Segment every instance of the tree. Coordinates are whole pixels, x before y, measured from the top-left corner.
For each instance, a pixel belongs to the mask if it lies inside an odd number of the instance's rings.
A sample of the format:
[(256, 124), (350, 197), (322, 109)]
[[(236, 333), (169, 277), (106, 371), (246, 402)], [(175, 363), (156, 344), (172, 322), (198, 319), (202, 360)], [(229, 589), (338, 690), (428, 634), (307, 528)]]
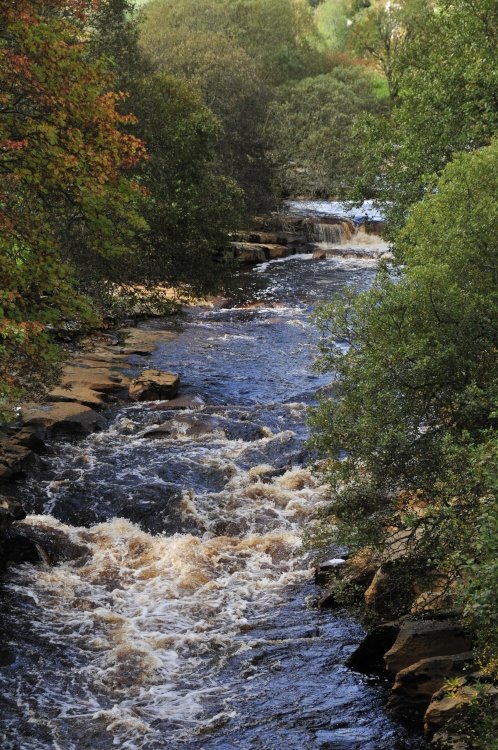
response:
[[(132, 133), (146, 144), (149, 158), (137, 165), (134, 175), (149, 197), (143, 208), (149, 228), (138, 237), (140, 252), (123, 268), (117, 281), (129, 288), (146, 285), (149, 297), (153, 286), (160, 284), (197, 294), (218, 291), (226, 281), (226, 270), (220, 262), (220, 249), (226, 245), (229, 231), (240, 221), (241, 201), (240, 192), (230, 179), (219, 173), (216, 150), (223, 133), (218, 120), (204, 104), (192, 83), (172, 76), (154, 72), (154, 66), (139, 46), (139, 30), (133, 2), (129, 0), (103, 0), (93, 16), (92, 52), (100, 56), (105, 53), (121, 88), (126, 88), (129, 97), (123, 104), (135, 120), (130, 127)], [(238, 153), (233, 153), (233, 161), (240, 158)]]
[(362, 168), (356, 154), (350, 159), (350, 145), (352, 122), (355, 116), (361, 112), (374, 112), (381, 106), (375, 96), (371, 77), (358, 67), (338, 67), (328, 74), (305, 79), (278, 89), (276, 100), (270, 110), (269, 124), (273, 145), (273, 156), (278, 172), (283, 192), (292, 195), (323, 196), (340, 194)]
[(111, 92), (111, 82), (102, 63), (89, 61), (81, 33), (87, 3), (40, 2), (29, 0), (1, 5), (0, 13), (0, 167), (3, 177), (0, 200), (1, 346), (0, 393), (2, 400), (42, 384), (57, 356), (53, 331), (71, 321), (86, 325), (94, 319), (87, 302), (74, 291), (75, 266), (80, 258), (90, 264), (92, 258), (103, 258), (108, 265), (129, 252), (130, 240), (146, 225), (138, 210), (141, 190), (125, 173), (145, 155), (141, 141), (123, 130), (129, 119), (117, 111), (121, 95)]
[(304, 0), (208, 0), (200, 5), (193, 0), (153, 0), (144, 7), (141, 37), (142, 47), (159, 72), (171, 73), (189, 80), (201, 91), (204, 102), (222, 122), (223, 133), (218, 146), (220, 172), (232, 177), (245, 192), (247, 212), (252, 213), (268, 210), (272, 203), (274, 188), (271, 164), (267, 157), (271, 145), (268, 108), (276, 86), (326, 71), (328, 64), (326, 57), (319, 51), (312, 10)]
[(399, 95), (400, 79), (400, 68), (404, 51), (412, 39), (416, 38), (419, 29), (431, 12), (432, 0), (404, 0), (400, 3), (393, 3), (388, 0), (374, 0), (370, 2), (352, 3), (352, 14), (348, 34), (347, 45), (351, 51), (374, 63), (385, 76), (387, 82), (391, 99), (394, 103)]
[(219, 119), (222, 126), (217, 148), (218, 158), (218, 171), (234, 179), (245, 192), (248, 211), (256, 212), (267, 209), (272, 196), (271, 171), (266, 159), (267, 139), (263, 131), (270, 93), (258, 74), (257, 66), (246, 52), (224, 36), (213, 32), (177, 30), (147, 24), (144, 28), (144, 49), (150, 56), (158, 71), (175, 75), (189, 82), (200, 91), (203, 102)]
[(220, 260), (220, 251), (226, 246), (228, 233), (239, 221), (242, 208), (242, 193), (232, 181), (215, 170), (216, 148), (220, 134), (220, 124), (213, 115), (202, 103), (199, 95), (188, 82), (179, 80), (171, 76), (156, 74), (142, 80), (133, 93), (132, 104), (138, 118), (137, 131), (147, 144), (149, 159), (140, 166), (137, 175), (151, 196), (144, 209), (149, 229), (141, 238), (141, 252), (135, 268), (128, 269), (133, 280), (149, 284), (165, 283), (192, 294), (201, 294), (220, 290), (226, 280)]
[(407, 38), (396, 62), (398, 101), (388, 116), (359, 118), (355, 128), (355, 137), (360, 152), (366, 156), (364, 172), (357, 182), (356, 198), (375, 195), (385, 204), (393, 225), (401, 227), (410, 205), (431, 190), (444, 167), (457, 152), (479, 148), (489, 143), (498, 128), (498, 113), (496, 90), (498, 8), (492, 0), (479, 0), (469, 3), (464, 0), (440, 0), (430, 4), (416, 25), (417, 33)]
[(313, 13), (306, 0), (205, 0), (200, 4), (194, 0), (152, 0), (144, 8), (145, 29), (143, 33), (144, 42), (150, 51), (157, 44), (162, 45), (170, 30), (174, 35), (181, 31), (186, 36), (200, 32), (206, 34), (220, 35), (231, 41), (232, 47), (237, 46), (244, 50), (257, 65), (260, 75), (267, 86), (277, 86), (289, 81), (324, 72), (324, 60), (314, 43), (317, 34)]
[[(498, 141), (486, 148), (457, 156), (444, 170), (435, 190), (414, 207), (398, 239), (398, 252), (407, 266), (398, 279), (384, 270), (371, 291), (329, 305), (318, 316), (324, 334), (321, 367), (333, 373), (335, 397), (324, 399), (313, 417), (316, 445), (326, 458), (334, 494), (333, 512), (338, 517), (341, 537), (356, 549), (367, 546), (382, 550), (392, 529), (411, 531), (410, 563), (402, 568), (416, 573), (443, 571), (450, 581), (459, 581), (466, 598), (469, 593), (462, 571), (462, 554), (468, 565), (484, 572), (475, 598), (484, 598), (489, 579), (489, 550), (496, 548), (495, 528), (489, 523), (490, 487), (486, 472), (477, 469), (471, 458), (490, 442), (490, 430), (496, 430), (498, 318), (497, 264), (498, 212), (495, 198), (498, 187)], [(397, 591), (406, 606), (410, 591), (404, 580)]]

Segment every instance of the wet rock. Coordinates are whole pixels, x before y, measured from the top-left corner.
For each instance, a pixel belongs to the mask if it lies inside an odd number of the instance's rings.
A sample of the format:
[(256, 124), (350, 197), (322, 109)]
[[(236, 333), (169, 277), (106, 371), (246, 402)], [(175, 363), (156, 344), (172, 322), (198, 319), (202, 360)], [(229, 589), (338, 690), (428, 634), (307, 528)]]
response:
[(402, 625), (397, 638), (391, 649), (386, 653), (384, 658), (387, 670), (392, 676), (421, 660), (434, 657), (451, 655), (470, 651), (472, 647), (472, 642), (461, 625), (454, 621), (445, 620), (441, 621), (435, 620), (405, 620)]
[(21, 504), (17, 500), (4, 496), (0, 496), (0, 531), (3, 531), (11, 526), (17, 521), (22, 520), (27, 516)]
[(329, 258), (342, 258), (351, 259), (378, 260), (386, 251), (386, 247), (382, 246), (380, 247), (357, 247), (349, 246), (345, 247), (319, 248), (314, 251), (312, 257), (317, 260), (323, 260)]
[(278, 259), (282, 258), (287, 257), (293, 254), (293, 249), (287, 246), (276, 244), (272, 245), (265, 245), (265, 247), (268, 252), (270, 259)]
[(63, 402), (54, 402), (49, 404), (27, 407), (23, 412), (25, 423), (36, 428), (38, 433), (42, 437), (77, 436), (84, 436), (104, 428), (107, 424), (105, 419), (99, 414), (90, 408), (79, 403)]
[(385, 671), (384, 654), (391, 649), (397, 638), (400, 630), (400, 624), (396, 621), (379, 624), (368, 633), (360, 644), (347, 660), (346, 664), (349, 668), (354, 670), (363, 674), (383, 674)]
[(39, 457), (32, 449), (24, 445), (18, 443), (13, 439), (8, 439), (0, 442), (0, 482), (6, 482), (25, 475), (30, 471), (39, 465)]
[(267, 250), (265, 246), (254, 243), (237, 242), (230, 243), (233, 253), (233, 257), (243, 264), (254, 264), (266, 261), (270, 259), (269, 251)]
[(241, 422), (203, 413), (204, 414), (181, 415), (150, 428), (143, 433), (142, 438), (186, 437), (195, 439), (219, 433), (222, 437), (233, 440), (242, 440), (248, 442), (252, 442), (262, 438), (265, 434), (264, 430), (260, 425), (246, 421)]
[(63, 402), (78, 403), (92, 408), (101, 409), (104, 405), (104, 396), (100, 393), (85, 386), (76, 386), (71, 388), (66, 388), (58, 387), (53, 389), (48, 395), (48, 400), (52, 402)]
[(462, 653), (423, 659), (396, 673), (395, 682), (392, 689), (394, 694), (410, 702), (415, 702), (422, 705), (425, 709), (429, 703), (433, 694), (440, 690), (448, 678), (461, 675), (466, 670), (473, 669), (474, 656), (472, 651)]
[(318, 564), (315, 569), (315, 583), (319, 585), (326, 583), (332, 574), (337, 572), (347, 561), (343, 558), (332, 558)]
[(86, 388), (94, 391), (106, 393), (121, 392), (129, 385), (130, 379), (112, 368), (100, 367), (87, 367), (71, 364), (64, 369), (60, 386), (64, 390), (72, 390), (80, 388)]
[(85, 545), (73, 542), (66, 533), (47, 524), (26, 521), (10, 529), (5, 533), (3, 547), (4, 558), (10, 562), (36, 562), (40, 561), (50, 565), (54, 565), (62, 561), (72, 560), (82, 564), (86, 561), (90, 554), (89, 548)]
[(201, 396), (195, 395), (190, 396), (186, 395), (185, 396), (181, 396), (156, 404), (151, 404), (149, 409), (156, 410), (193, 410), (202, 409), (205, 405), (205, 403)]
[(12, 436), (11, 442), (18, 445), (28, 448), (38, 454), (42, 454), (46, 452), (46, 446), (43, 440), (38, 435), (35, 427), (24, 426)]
[(178, 374), (149, 369), (151, 370), (144, 370), (139, 377), (133, 380), (129, 388), (129, 395), (132, 400), (139, 401), (155, 401), (163, 399), (174, 398), (177, 394), (180, 383), (180, 378)]

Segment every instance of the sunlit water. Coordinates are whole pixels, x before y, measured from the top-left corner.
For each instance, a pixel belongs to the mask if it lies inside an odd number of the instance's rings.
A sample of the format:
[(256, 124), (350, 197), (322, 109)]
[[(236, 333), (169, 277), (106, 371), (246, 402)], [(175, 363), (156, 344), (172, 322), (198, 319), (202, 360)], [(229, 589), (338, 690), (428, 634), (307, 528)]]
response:
[(422, 747), (385, 714), (383, 688), (346, 669), (343, 662), (362, 637), (361, 628), (342, 614), (318, 612), (309, 563), (301, 548), (301, 531), (327, 496), (306, 465), (310, 458), (306, 442), (306, 409), (329, 379), (311, 372), (317, 337), (309, 318), (312, 308), (347, 285), (368, 286), (373, 268), (362, 262), (329, 260), (318, 262), (300, 256), (239, 274), (235, 301), (225, 308), (190, 311), (178, 339), (160, 346), (151, 358), (140, 364), (181, 372), (184, 393), (203, 397), (205, 408), (174, 413), (164, 404), (127, 405), (111, 412), (109, 429), (80, 442), (55, 444), (43, 473), (23, 487), (23, 500), (32, 514), (26, 522), (75, 544), (75, 551), (55, 566), (25, 565), (10, 570), (3, 585), (3, 638), (17, 659), (0, 670), (3, 750), (191, 749), (330, 750), (384, 750)]

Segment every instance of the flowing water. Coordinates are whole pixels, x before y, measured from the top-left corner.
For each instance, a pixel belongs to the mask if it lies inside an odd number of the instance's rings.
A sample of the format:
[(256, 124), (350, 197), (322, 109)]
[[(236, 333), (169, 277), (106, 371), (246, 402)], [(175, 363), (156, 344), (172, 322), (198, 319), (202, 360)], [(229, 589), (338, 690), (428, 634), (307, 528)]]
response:
[(65, 555), (56, 565), (24, 564), (10, 569), (2, 587), (3, 639), (16, 659), (0, 669), (1, 747), (5, 750), (97, 750), (111, 748), (134, 750), (204, 750), (408, 749), (422, 746), (384, 713), (384, 687), (344, 668), (345, 659), (362, 637), (362, 629), (343, 613), (324, 613), (315, 608), (317, 593), (301, 542), (301, 530), (327, 496), (307, 466), (306, 411), (327, 380), (310, 369), (316, 353), (316, 335), (308, 316), (315, 305), (350, 283), (366, 288), (373, 274), (371, 264), (346, 260), (311, 261), (309, 256), (297, 256), (239, 273), (237, 295), (227, 307), (190, 310), (179, 337), (162, 345), (141, 365), (181, 371), (184, 393), (201, 397), (206, 406), (179, 412), (162, 403), (125, 405), (111, 411), (109, 429), (76, 443), (62, 442), (53, 445), (43, 473), (23, 486), (23, 501), (32, 514), (25, 523), (64, 543)]

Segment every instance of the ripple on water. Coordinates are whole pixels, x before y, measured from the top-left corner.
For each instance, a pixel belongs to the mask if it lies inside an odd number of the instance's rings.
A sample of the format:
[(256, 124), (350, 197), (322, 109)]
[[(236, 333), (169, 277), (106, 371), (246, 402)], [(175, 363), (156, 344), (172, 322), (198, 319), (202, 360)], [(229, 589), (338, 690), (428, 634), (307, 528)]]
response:
[(133, 405), (118, 410), (108, 430), (78, 443), (54, 445), (44, 473), (25, 486), (25, 499), (34, 513), (25, 524), (67, 540), (67, 550), (80, 550), (53, 567), (25, 565), (10, 570), (4, 584), (3, 635), (18, 659), (0, 670), (1, 734), (5, 750), (166, 750), (227, 750), (233, 748), (269, 750), (413, 748), (417, 746), (382, 711), (382, 690), (341, 666), (361, 635), (359, 627), (347, 619), (317, 611), (308, 600), (315, 595), (300, 538), (302, 527), (326, 500), (326, 493), (307, 468), (305, 409), (325, 380), (309, 373), (317, 342), (307, 318), (320, 290), (331, 292), (354, 280), (369, 284), (365, 271), (337, 274), (329, 264), (313, 264), (298, 258), (241, 277), (244, 290), (240, 302), (263, 300), (264, 307), (194, 311), (182, 334), (152, 355), (152, 367), (181, 370), (185, 392), (199, 394), (208, 405), (198, 410), (175, 413), (161, 406)]

